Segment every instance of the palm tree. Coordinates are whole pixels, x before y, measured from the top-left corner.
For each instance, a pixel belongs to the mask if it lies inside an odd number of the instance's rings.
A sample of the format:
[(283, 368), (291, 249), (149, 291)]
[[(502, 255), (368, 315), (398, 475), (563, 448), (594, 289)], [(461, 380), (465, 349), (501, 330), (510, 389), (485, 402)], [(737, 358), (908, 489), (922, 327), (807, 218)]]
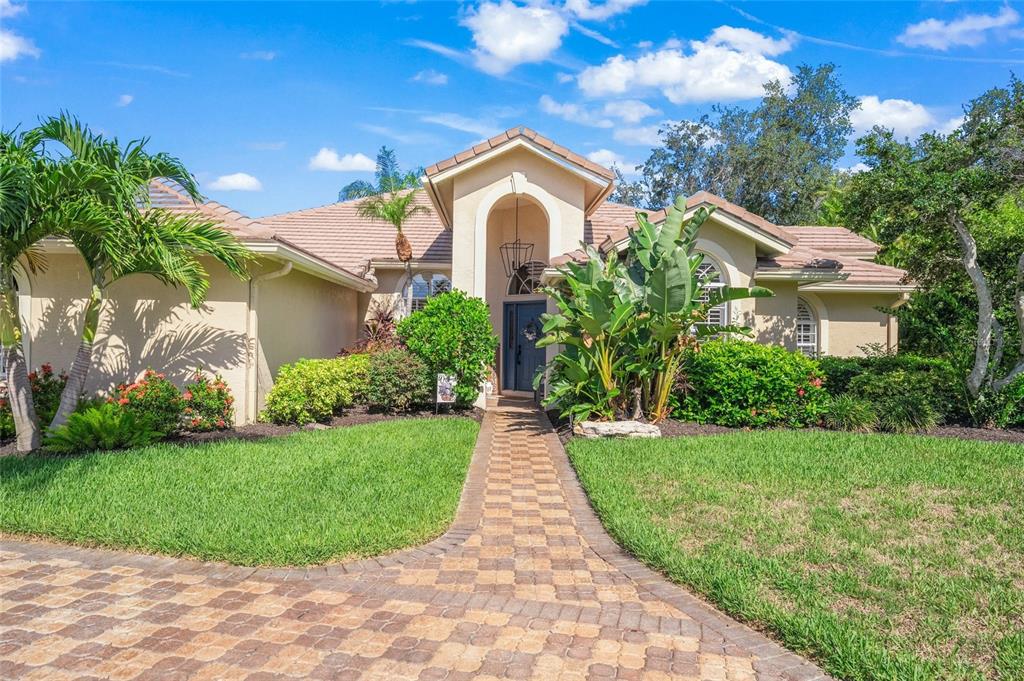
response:
[[(418, 213), (428, 213), (429, 209), (423, 205), (415, 203), (417, 189), (408, 190), (377, 194), (363, 200), (357, 208), (360, 216), (374, 220), (386, 222), (394, 226), (396, 230), (395, 245), (397, 258), (405, 264), (407, 279), (409, 283), (409, 299), (412, 293), (411, 273), (412, 246), (402, 229), (409, 218)], [(406, 300), (406, 310), (411, 312), (411, 300)]]
[(400, 168), (395, 151), (383, 145), (378, 152), (376, 160), (375, 183), (362, 180), (356, 180), (343, 187), (339, 193), (339, 201), (345, 201), (355, 199), (364, 198), (383, 193), (393, 193), (406, 189), (412, 189), (421, 187), (420, 178), (423, 174), (423, 167), (404, 172)]
[(92, 361), (92, 348), (102, 315), (105, 293), (112, 283), (131, 274), (149, 274), (167, 285), (184, 287), (193, 307), (200, 307), (209, 288), (208, 275), (198, 256), (210, 256), (238, 277), (246, 277), (246, 263), (251, 254), (235, 237), (214, 223), (189, 215), (176, 215), (150, 206), (148, 188), (151, 181), (162, 179), (176, 183), (196, 202), (203, 200), (194, 179), (179, 160), (165, 153), (149, 154), (145, 149), (147, 139), (132, 141), (122, 149), (116, 138), (109, 140), (92, 133), (75, 119), (63, 114), (43, 122), (39, 128), (44, 139), (62, 144), (70, 153), (70, 159), (90, 165), (101, 180), (92, 184), (89, 194), (101, 208), (107, 220), (107, 228), (99, 231), (69, 231), (68, 235), (86, 262), (91, 281), (90, 293), (85, 308), (79, 346), (51, 428), (62, 425), (78, 404)]
[(13, 415), (19, 451), (31, 451), (39, 446), (41, 437), (22, 349), (23, 335), (15, 279), (17, 271), (35, 273), (44, 269), (47, 264), (37, 243), (48, 236), (63, 235), (69, 227), (82, 233), (94, 233), (105, 228), (105, 215), (86, 190), (98, 180), (88, 165), (72, 161), (54, 162), (42, 153), (42, 134), (37, 129), (22, 133), (0, 131), (0, 349), (6, 375), (7, 396)]

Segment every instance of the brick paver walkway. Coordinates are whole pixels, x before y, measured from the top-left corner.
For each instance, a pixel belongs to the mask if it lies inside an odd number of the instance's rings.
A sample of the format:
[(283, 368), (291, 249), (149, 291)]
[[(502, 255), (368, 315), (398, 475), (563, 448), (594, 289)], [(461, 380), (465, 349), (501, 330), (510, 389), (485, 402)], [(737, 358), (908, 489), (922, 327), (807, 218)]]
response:
[(253, 569), (36, 542), (0, 541), (0, 679), (270, 679), (274, 678), (357, 679), (809, 679), (821, 677), (821, 670), (711, 608), (623, 554), (605, 534), (583, 496), (563, 450), (544, 416), (534, 409), (507, 404), (485, 417), (456, 522), (448, 533), (425, 547), (355, 564), (288, 570)]

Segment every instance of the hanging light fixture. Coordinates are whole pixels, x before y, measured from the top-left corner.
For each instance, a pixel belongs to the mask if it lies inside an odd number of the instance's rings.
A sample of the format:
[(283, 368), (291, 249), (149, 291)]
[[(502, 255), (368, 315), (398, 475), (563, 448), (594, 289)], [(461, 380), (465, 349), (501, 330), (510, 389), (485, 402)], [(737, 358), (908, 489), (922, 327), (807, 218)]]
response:
[(531, 261), (534, 244), (522, 242), (519, 237), (519, 201), (517, 196), (515, 204), (515, 237), (514, 241), (501, 244), (499, 248), (506, 276), (510, 278), (519, 271), (524, 264)]

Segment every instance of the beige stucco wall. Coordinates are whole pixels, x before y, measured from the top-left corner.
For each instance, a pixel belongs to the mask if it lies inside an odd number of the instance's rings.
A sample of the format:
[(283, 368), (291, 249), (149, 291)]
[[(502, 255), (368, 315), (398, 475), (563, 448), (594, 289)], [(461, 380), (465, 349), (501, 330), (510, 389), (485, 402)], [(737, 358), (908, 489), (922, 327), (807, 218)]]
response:
[(755, 340), (760, 343), (780, 345), (790, 350), (796, 350), (796, 342), (797, 286), (796, 282), (780, 281), (756, 282), (775, 292), (775, 297), (753, 299)]
[[(138, 275), (120, 280), (111, 286), (103, 310), (87, 385), (88, 392), (107, 391), (121, 382), (134, 379), (148, 367), (164, 372), (179, 385), (197, 368), (222, 374), (240, 403), (245, 393), (246, 329), (248, 282), (240, 280), (215, 263), (203, 261), (211, 275), (207, 303), (200, 309), (191, 308), (184, 291), (165, 286), (151, 277)], [(31, 278), (32, 300), (29, 330), (31, 337), (31, 362), (35, 366), (48, 361), (58, 370), (70, 367), (78, 345), (84, 304), (90, 285), (85, 266), (78, 254), (48, 254), (48, 270)]]
[(827, 347), (822, 349), (825, 354), (839, 356), (860, 356), (864, 354), (861, 347), (871, 343), (880, 343), (883, 347), (894, 348), (897, 336), (897, 321), (874, 308), (878, 306), (890, 307), (898, 303), (899, 297), (893, 294), (838, 292), (819, 292), (804, 295), (819, 315), (819, 326), (827, 336)]
[(259, 351), (257, 369), (257, 408), (262, 410), (265, 398), (281, 365), (303, 358), (331, 357), (357, 340), (361, 324), (358, 295), (356, 291), (305, 273), (294, 270), (285, 276), (268, 280), (261, 284), (257, 299)]
[[(512, 193), (511, 180), (513, 173), (520, 173), (528, 183), (524, 192), (543, 204), (546, 200), (550, 205), (552, 214), (548, 216), (550, 231), (546, 253), (534, 252), (537, 259), (548, 261), (552, 257), (573, 250), (583, 238), (585, 189), (584, 181), (579, 177), (529, 151), (518, 149), (498, 156), (454, 178), (452, 282), (455, 288), (480, 296), (485, 293), (477, 290), (476, 272), (483, 263), (477, 263), (478, 214), (483, 216), (483, 232), (479, 238), (486, 238), (487, 222), (487, 203)], [(485, 271), (489, 273), (493, 260), (488, 249), (485, 256)], [(500, 261), (494, 264), (500, 269)]]
[[(197, 367), (223, 376), (236, 398), (236, 421), (242, 422), (250, 411), (247, 401), (248, 324), (259, 323), (258, 405), (281, 364), (303, 357), (330, 357), (357, 338), (359, 302), (355, 291), (295, 270), (284, 277), (260, 283), (256, 318), (250, 319), (250, 282), (234, 277), (216, 262), (203, 260), (211, 277), (207, 302), (199, 309), (192, 309), (183, 290), (164, 286), (150, 276), (131, 276), (111, 285), (103, 311), (86, 390), (91, 393), (102, 393), (125, 381), (133, 380), (147, 368), (165, 372), (177, 385), (186, 382)], [(90, 286), (86, 270), (78, 254), (49, 254), (47, 271), (30, 277), (31, 299), (27, 316), (31, 364), (35, 366), (48, 362), (58, 370), (68, 369), (78, 346), (84, 303)], [(250, 271), (255, 276), (281, 268), (281, 262), (254, 262)]]
[[(698, 234), (696, 249), (705, 254), (705, 258), (715, 263), (722, 272), (725, 284), (735, 287), (748, 287), (752, 285), (751, 278), (756, 268), (756, 252), (754, 243), (748, 238), (718, 223), (713, 215), (702, 226)], [(747, 300), (729, 302), (729, 312), (732, 323), (750, 326), (755, 326), (755, 316), (754, 301)]]

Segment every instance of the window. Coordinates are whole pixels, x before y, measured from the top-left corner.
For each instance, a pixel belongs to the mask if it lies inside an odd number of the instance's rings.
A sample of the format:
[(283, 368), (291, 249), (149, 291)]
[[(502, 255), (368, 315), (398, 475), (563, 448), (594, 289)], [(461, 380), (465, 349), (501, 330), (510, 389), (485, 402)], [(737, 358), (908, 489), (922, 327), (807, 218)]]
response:
[[(711, 291), (725, 286), (720, 269), (711, 261), (706, 258), (697, 269), (698, 281), (702, 282), (702, 289), (700, 298), (701, 302), (707, 302), (710, 298)], [(705, 323), (716, 325), (722, 325), (730, 323), (728, 304), (724, 302), (710, 309)]]
[(403, 289), (402, 296), (403, 305), (408, 305), (408, 313), (419, 311), (425, 306), (426, 300), (438, 294), (450, 291), (452, 287), (449, 279), (446, 275), (438, 273), (416, 273), (411, 280), (407, 280)]
[(819, 354), (818, 345), (818, 320), (811, 306), (803, 298), (798, 298), (797, 305), (796, 332), (796, 341), (797, 349), (808, 357), (815, 357)]
[(529, 295), (534, 294), (541, 285), (541, 276), (545, 268), (545, 264), (540, 261), (529, 261), (520, 266), (517, 271), (513, 274), (509, 281), (507, 292), (508, 295)]

